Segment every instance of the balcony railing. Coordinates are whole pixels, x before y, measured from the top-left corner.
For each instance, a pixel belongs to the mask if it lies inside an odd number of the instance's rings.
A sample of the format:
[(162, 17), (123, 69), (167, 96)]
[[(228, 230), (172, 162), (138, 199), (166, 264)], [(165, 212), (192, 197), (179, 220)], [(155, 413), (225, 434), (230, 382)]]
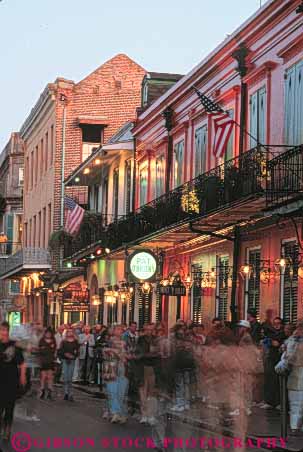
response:
[(0, 259), (2, 258), (6, 258), (11, 255), (15, 253), (20, 250), (21, 250), (22, 246), (21, 242), (13, 242), (8, 241), (4, 242), (0, 242)]
[(272, 159), (268, 163), (268, 181), (266, 195), (267, 206), (271, 207), (283, 204), (291, 200), (303, 196), (303, 144), (292, 148)]
[(112, 222), (106, 227), (100, 222), (98, 227), (87, 226), (82, 228), (79, 235), (71, 244), (65, 247), (65, 258), (69, 257), (99, 242), (104, 246), (114, 249), (118, 248), (125, 243), (131, 242), (158, 231), (196, 218), (205, 216), (219, 209), (232, 205), (236, 202), (252, 196), (257, 196), (263, 193), (266, 183), (266, 156), (264, 151), (259, 148), (255, 148), (238, 157), (230, 160), (178, 187), (142, 207), (133, 213)]
[(46, 249), (40, 248), (22, 248), (10, 255), (6, 258), (0, 259), (0, 277), (4, 278), (3, 277), (25, 271), (30, 271), (41, 270), (51, 268), (51, 262), (50, 253)]

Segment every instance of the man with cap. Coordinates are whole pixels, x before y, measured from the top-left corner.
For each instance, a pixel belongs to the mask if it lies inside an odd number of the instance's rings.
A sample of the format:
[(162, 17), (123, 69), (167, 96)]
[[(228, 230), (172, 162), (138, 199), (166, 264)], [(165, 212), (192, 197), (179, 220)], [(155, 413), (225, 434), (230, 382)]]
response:
[(250, 324), (250, 334), (252, 338), (254, 343), (258, 346), (262, 338), (262, 327), (260, 323), (257, 319), (257, 311), (254, 309), (249, 309), (247, 313), (247, 317), (248, 321)]
[(251, 330), (251, 326), (249, 321), (245, 320), (240, 320), (237, 325), (238, 327), (238, 344), (241, 345), (251, 345), (253, 344), (253, 340), (250, 332)]

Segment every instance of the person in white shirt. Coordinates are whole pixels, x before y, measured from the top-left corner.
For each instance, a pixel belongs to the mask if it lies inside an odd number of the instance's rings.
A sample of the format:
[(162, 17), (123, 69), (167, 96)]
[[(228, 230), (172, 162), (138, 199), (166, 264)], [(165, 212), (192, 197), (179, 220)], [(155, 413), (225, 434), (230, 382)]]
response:
[(89, 378), (91, 373), (91, 369), (94, 356), (94, 352), (95, 340), (94, 335), (90, 333), (90, 328), (87, 324), (83, 329), (83, 333), (79, 335), (80, 352), (79, 356), (79, 360), (80, 370), (82, 378), (85, 383), (89, 382)]

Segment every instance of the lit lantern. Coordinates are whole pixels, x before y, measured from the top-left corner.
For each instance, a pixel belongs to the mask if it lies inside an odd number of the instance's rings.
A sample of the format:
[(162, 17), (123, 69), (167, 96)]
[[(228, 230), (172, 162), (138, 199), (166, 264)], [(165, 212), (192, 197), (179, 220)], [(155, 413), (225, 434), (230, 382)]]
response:
[(291, 258), (287, 257), (279, 257), (275, 262), (275, 268), (276, 272), (280, 273), (284, 273), (286, 269), (286, 268), (291, 267), (292, 263), (292, 262)]
[(249, 264), (244, 264), (246, 265), (241, 266), (240, 270), (240, 274), (243, 279), (249, 279), (252, 274), (253, 270), (253, 266)]
[(90, 169), (88, 167), (84, 169), (83, 174), (86, 175), (90, 173)]

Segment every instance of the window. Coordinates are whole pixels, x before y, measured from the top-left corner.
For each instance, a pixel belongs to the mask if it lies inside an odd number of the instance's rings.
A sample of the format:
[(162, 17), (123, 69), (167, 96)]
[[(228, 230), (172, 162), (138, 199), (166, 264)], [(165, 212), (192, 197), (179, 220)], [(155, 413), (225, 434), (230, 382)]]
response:
[(26, 221), (24, 224), (24, 243), (25, 247), (28, 247), (28, 224)]
[(93, 205), (92, 207), (95, 212), (98, 212), (99, 206), (99, 185), (94, 185), (93, 190)]
[(6, 213), (8, 214), (5, 214), (5, 227), (4, 231), (7, 237), (8, 241), (8, 242), (6, 245), (6, 252), (7, 254), (11, 254), (12, 252), (12, 243), (14, 240), (14, 214), (10, 213)]
[(50, 166), (52, 166), (54, 157), (54, 151), (55, 153), (54, 146), (54, 127), (52, 124), (50, 132), (51, 135), (50, 138)]
[(32, 219), (30, 219), (29, 226), (29, 231), (28, 246), (31, 247), (32, 245)]
[(131, 193), (132, 179), (132, 175), (131, 160), (127, 160), (125, 163), (125, 213), (126, 215), (130, 213), (131, 207)]
[(247, 258), (247, 262), (253, 267), (253, 271), (250, 276), (245, 282), (245, 315), (250, 308), (256, 310), (258, 317), (260, 313), (260, 285), (261, 253), (261, 249), (257, 248), (259, 249), (254, 249), (248, 250)]
[(34, 151), (32, 151), (31, 154), (30, 171), (30, 189), (34, 188), (33, 187), (34, 181)]
[(90, 156), (94, 149), (99, 147), (102, 143), (103, 127), (99, 125), (91, 124), (81, 124), (82, 132), (82, 161), (86, 160)]
[(49, 157), (48, 152), (49, 152), (48, 147), (49, 146), (48, 139), (48, 132), (46, 132), (45, 137), (45, 156), (44, 160), (45, 164), (45, 168), (44, 169), (46, 173), (48, 166), (48, 161)]
[(229, 267), (229, 259), (227, 255), (223, 257), (218, 257), (217, 260), (218, 265), (217, 266), (218, 271), (217, 272), (217, 277), (216, 298), (216, 316), (223, 320), (228, 320), (228, 289)]
[(40, 152), (40, 173), (42, 179), (42, 176), (44, 168), (44, 141), (45, 140), (41, 139)]
[(37, 229), (37, 219), (36, 214), (33, 218), (33, 241), (32, 239), (33, 247), (37, 246), (36, 245), (37, 231), (36, 227)]
[(24, 168), (19, 168), (18, 179), (18, 186), (22, 187), (24, 183)]
[(41, 210), (38, 214), (38, 246), (40, 249), (41, 245)]
[(144, 169), (141, 169), (139, 178), (140, 188), (140, 206), (142, 206), (147, 203), (147, 193), (148, 177), (148, 173), (147, 168), (142, 168)]
[(20, 280), (10, 280), (9, 283), (9, 290), (10, 294), (20, 294), (21, 292), (21, 284)]
[(106, 225), (108, 221), (108, 179), (106, 178), (103, 183), (102, 188), (102, 213), (104, 217), (104, 224)]
[(264, 144), (266, 141), (265, 133), (266, 127), (266, 90), (264, 86), (250, 96), (250, 134), (252, 135), (250, 138), (250, 146), (251, 148), (255, 147), (258, 143)]
[(195, 176), (201, 175), (205, 172), (206, 168), (205, 169), (206, 163), (207, 140), (207, 127), (206, 125), (199, 128), (195, 131)]
[(303, 60), (287, 70), (285, 78), (285, 142), (289, 145), (298, 145), (303, 143)]
[(38, 177), (38, 159), (39, 153), (38, 146), (36, 146), (35, 149), (35, 153), (34, 158), (35, 162), (34, 167), (34, 175), (35, 183), (37, 183)]
[[(234, 126), (231, 135), (227, 144), (226, 151), (224, 155), (224, 162), (226, 162), (230, 160), (234, 157), (234, 131), (235, 127)], [(228, 113), (231, 118), (234, 118), (234, 110), (232, 109), (227, 111)]]
[(118, 217), (119, 199), (119, 168), (115, 168), (113, 174), (113, 213), (115, 221)]
[(163, 154), (156, 159), (156, 198), (157, 198), (164, 194), (165, 188), (165, 175), (164, 171), (165, 165), (165, 158)]
[(174, 187), (177, 187), (181, 185), (183, 181), (183, 171), (184, 151), (184, 140), (182, 140), (174, 146)]
[(25, 186), (25, 190), (28, 191), (29, 189), (29, 179), (30, 171), (29, 156), (26, 159), (26, 175)]
[(280, 301), (281, 311), (280, 315), (285, 322), (297, 322), (298, 306), (298, 276), (299, 254), (299, 247), (297, 242), (294, 240), (292, 241), (286, 241), (282, 244), (282, 248), (281, 252), (282, 256), (290, 258), (292, 263), (291, 267), (287, 266), (281, 276), (280, 280), (281, 284), (280, 295)]
[(48, 205), (48, 227), (47, 232), (48, 236), (47, 234), (48, 240), (50, 236), (52, 231), (52, 206), (50, 202)]
[(47, 227), (46, 220), (46, 207), (44, 207), (43, 210), (43, 220), (42, 227), (42, 247), (45, 248), (46, 246), (46, 225)]

